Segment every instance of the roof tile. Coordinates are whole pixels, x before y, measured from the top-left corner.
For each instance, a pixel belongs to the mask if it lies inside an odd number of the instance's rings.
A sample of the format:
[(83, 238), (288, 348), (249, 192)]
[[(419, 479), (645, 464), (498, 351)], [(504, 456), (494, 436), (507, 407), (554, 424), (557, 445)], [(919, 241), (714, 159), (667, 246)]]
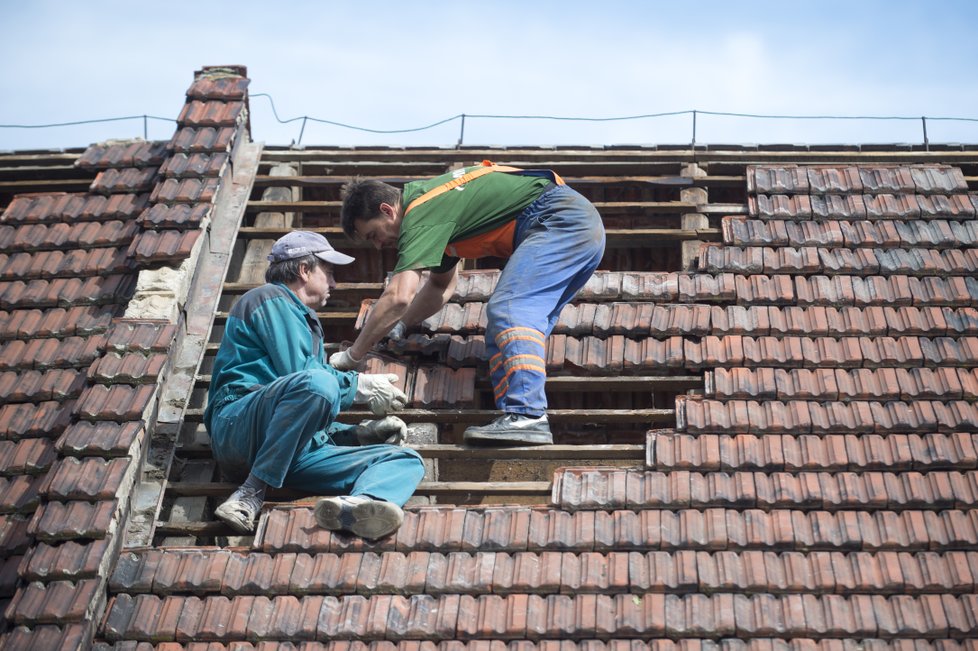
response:
[(108, 499), (116, 495), (125, 480), (130, 463), (128, 458), (118, 458), (106, 460), (95, 458), (78, 459), (69, 457), (61, 460), (48, 474), (44, 486), (44, 492), (50, 499), (61, 500), (86, 499), (90, 500)]
[(228, 102), (220, 101), (208, 101), (190, 100), (185, 105), (177, 119), (178, 126), (183, 127), (187, 126), (198, 127), (217, 127), (236, 126), (243, 118), (244, 103), (237, 101)]
[(899, 220), (910, 219), (916, 219), (921, 217), (921, 207), (915, 195), (899, 194), (880, 194), (878, 195), (864, 195), (864, 202), (866, 209), (866, 219), (871, 220), (880, 220), (895, 219)]
[(90, 193), (106, 195), (119, 194), (132, 194), (151, 191), (154, 187), (158, 170), (155, 166), (148, 168), (125, 168), (121, 169), (111, 168), (99, 172), (89, 189)]
[(27, 340), (12, 340), (0, 346), (0, 369), (26, 370), (31, 369), (45, 369), (87, 366), (100, 355), (104, 346), (104, 338), (100, 336), (86, 337), (77, 337), (71, 336), (63, 339), (49, 338), (42, 338)]
[(748, 193), (764, 193), (779, 192), (807, 194), (809, 190), (809, 178), (806, 168), (791, 165), (778, 167), (754, 166), (748, 166), (746, 171)]
[(19, 650), (42, 649), (65, 649), (80, 648), (89, 641), (90, 629), (87, 624), (69, 624), (62, 626), (42, 625), (31, 628), (24, 626), (17, 626), (10, 629), (0, 638), (0, 644), (4, 649)]
[(968, 188), (966, 181), (960, 168), (948, 166), (913, 166), (908, 169), (918, 192), (924, 194), (948, 194), (956, 192), (967, 192)]
[(26, 438), (48, 437), (53, 438), (60, 435), (70, 421), (75, 404), (74, 402), (63, 402), (48, 401), (36, 404), (24, 403), (16, 403), (0, 406), (0, 438), (15, 441)]
[(171, 230), (157, 231), (144, 231), (133, 240), (129, 250), (129, 256), (141, 263), (176, 262), (181, 261), (189, 257), (202, 232), (200, 229), (182, 231)]
[(473, 405), (475, 400), (475, 381), (476, 377), (475, 368), (464, 368), (455, 370), (442, 367), (419, 367), (416, 372), (411, 401), (412, 405), (419, 408), (441, 408), (452, 406), (459, 408)]
[(0, 338), (7, 339), (13, 338), (58, 337), (95, 334), (103, 332), (112, 321), (112, 309), (105, 307), (75, 307), (73, 308), (56, 308), (43, 311), (38, 309), (26, 309), (6, 311), (0, 311), (0, 329)]
[(36, 279), (25, 282), (17, 281), (7, 283), (5, 292), (0, 295), (0, 306), (6, 309), (19, 309), (68, 307), (75, 306), (102, 305), (118, 302), (130, 296), (135, 285), (135, 278), (129, 275), (112, 274), (104, 277), (76, 278), (58, 278), (51, 280)]
[(117, 501), (104, 501), (91, 503), (78, 501), (69, 502), (48, 502), (38, 508), (28, 528), (28, 532), (42, 541), (51, 542), (81, 538), (90, 538), (99, 539), (104, 538), (112, 526), (114, 516), (118, 506)]
[(72, 622), (79, 622), (84, 620), (87, 610), (95, 600), (98, 589), (98, 582), (94, 580), (82, 580), (75, 583), (64, 581), (56, 581), (46, 584), (38, 582), (29, 583), (26, 587), (20, 590), (8, 609), (7, 617), (16, 624), (36, 624)]
[(141, 421), (117, 423), (104, 421), (95, 422), (79, 421), (66, 428), (56, 443), (57, 450), (66, 456), (124, 456), (130, 454), (133, 443), (145, 435)]
[(111, 384), (156, 384), (167, 361), (167, 355), (160, 353), (145, 355), (138, 352), (131, 352), (124, 355), (109, 353), (97, 360), (91, 367), (88, 374), (89, 378), (96, 382)]
[(198, 128), (192, 127), (182, 127), (177, 129), (168, 146), (175, 152), (229, 152), (237, 130), (232, 127), (202, 127)]
[(243, 76), (213, 76), (206, 73), (196, 78), (186, 93), (187, 99), (200, 100), (241, 100), (247, 98), (247, 89), (251, 79)]
[(169, 178), (156, 185), (150, 197), (151, 203), (178, 204), (184, 203), (191, 204), (199, 202), (206, 203), (213, 201), (219, 185), (219, 180), (214, 178), (196, 179), (197, 178), (179, 179)]
[(160, 174), (166, 178), (183, 178), (216, 177), (222, 176), (229, 162), (228, 154), (223, 152), (211, 154), (203, 153), (192, 153), (188, 154), (177, 152), (170, 156), (159, 170)]
[(155, 385), (142, 385), (138, 386), (116, 385), (109, 386), (95, 385), (85, 389), (78, 401), (77, 413), (81, 418), (91, 420), (134, 421), (142, 419), (145, 411), (151, 404), (154, 398), (156, 389)]
[(759, 194), (749, 198), (750, 214), (762, 220), (788, 220), (811, 219), (813, 215), (812, 199), (806, 194), (798, 195), (785, 195), (779, 194), (771, 195)]
[(143, 211), (138, 218), (138, 223), (147, 229), (166, 228), (188, 229), (197, 228), (211, 215), (212, 205), (208, 203), (167, 205), (159, 203)]
[(89, 146), (79, 159), (75, 160), (75, 166), (87, 169), (92, 168), (97, 169), (158, 166), (166, 157), (167, 142), (163, 141), (132, 140), (132, 141), (97, 143)]
[(56, 546), (41, 542), (35, 546), (25, 558), (21, 572), (24, 579), (30, 581), (73, 580), (93, 578), (101, 571), (106, 555), (109, 551), (110, 539), (103, 539), (88, 543), (78, 543), (71, 541)]
[(52, 400), (60, 402), (70, 399), (77, 398), (84, 386), (84, 372), (71, 369), (53, 369), (44, 371), (26, 371), (16, 372), (12, 371), (0, 372), (0, 403), (11, 402), (40, 402)]
[(8, 476), (17, 475), (37, 475), (48, 470), (57, 457), (54, 447), (50, 440), (40, 438), (15, 441), (0, 440), (0, 475)]

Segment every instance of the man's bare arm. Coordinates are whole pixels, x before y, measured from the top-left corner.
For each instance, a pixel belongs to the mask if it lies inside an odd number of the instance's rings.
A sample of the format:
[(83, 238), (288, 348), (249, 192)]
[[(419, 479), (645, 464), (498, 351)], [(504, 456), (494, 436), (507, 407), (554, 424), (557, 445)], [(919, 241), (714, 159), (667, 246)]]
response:
[(457, 265), (450, 270), (442, 273), (431, 273), (400, 320), (409, 326), (417, 324), (439, 311), (453, 294), (457, 282), (458, 274)]
[(418, 289), (422, 273), (418, 270), (409, 270), (394, 275), (379, 299), (372, 309), (368, 318), (356, 340), (348, 351), (355, 360), (361, 360), (376, 343), (385, 337), (390, 330), (405, 314), (419, 293)]

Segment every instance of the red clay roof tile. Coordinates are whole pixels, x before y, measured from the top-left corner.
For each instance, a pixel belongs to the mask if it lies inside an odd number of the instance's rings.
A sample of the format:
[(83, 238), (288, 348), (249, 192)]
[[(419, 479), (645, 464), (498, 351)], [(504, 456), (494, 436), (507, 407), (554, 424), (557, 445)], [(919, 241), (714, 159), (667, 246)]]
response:
[(66, 428), (55, 445), (60, 453), (67, 456), (124, 456), (130, 453), (133, 442), (146, 435), (141, 422), (136, 421), (119, 423), (103, 421), (96, 422), (79, 421)]
[(79, 648), (89, 642), (90, 628), (88, 624), (67, 624), (63, 626), (41, 625), (33, 627), (19, 626), (13, 627), (0, 638), (0, 643), (5, 649), (18, 650), (45, 649), (62, 649)]
[(85, 389), (78, 401), (77, 412), (81, 418), (93, 420), (109, 420), (118, 422), (140, 420), (152, 401), (156, 390), (155, 385), (130, 386), (122, 385), (105, 386), (96, 384)]
[(186, 204), (178, 204), (170, 206), (161, 203), (153, 205), (141, 213), (137, 221), (146, 229), (166, 228), (189, 229), (199, 227), (204, 220), (210, 216), (212, 205), (208, 203)]
[(155, 166), (148, 168), (110, 168), (99, 172), (89, 189), (89, 193), (106, 195), (119, 194), (132, 194), (151, 191), (155, 184), (158, 170)]
[(64, 540), (83, 538), (102, 539), (108, 533), (119, 504), (115, 501), (103, 501), (91, 503), (79, 501), (63, 502), (50, 501), (38, 508), (28, 528), (28, 532), (42, 541), (53, 542)]
[(168, 158), (159, 171), (164, 178), (183, 178), (216, 177), (222, 176), (227, 167), (229, 160), (228, 153), (216, 153), (212, 154), (200, 153), (175, 153)]
[(247, 95), (247, 88), (250, 82), (249, 78), (242, 76), (217, 76), (209, 74), (205, 70), (203, 74), (197, 77), (186, 92), (187, 99), (216, 100), (246, 99)]
[(8, 476), (24, 474), (31, 475), (36, 475), (46, 471), (57, 458), (53, 445), (49, 439), (38, 438), (40, 439), (23, 439), (19, 441), (0, 440), (0, 475)]
[(140, 263), (176, 262), (187, 259), (201, 235), (201, 230), (177, 231), (173, 230), (155, 231), (144, 231), (135, 237), (129, 249), (129, 256)]
[(747, 166), (746, 173), (748, 193), (769, 193), (773, 192), (808, 193), (809, 189), (809, 177), (806, 169), (791, 165), (779, 167)]
[(947, 166), (911, 166), (909, 170), (917, 192), (925, 194), (949, 194), (957, 192), (967, 192), (968, 186), (960, 168)]
[(71, 401), (63, 403), (52, 401), (48, 401), (37, 404), (23, 403), (17, 403), (0, 406), (0, 438), (16, 441), (25, 438), (50, 437), (58, 436), (70, 422), (74, 405)]
[(35, 510), (39, 502), (39, 487), (44, 479), (23, 475), (11, 477), (0, 477), (0, 513), (19, 513), (30, 514)]
[(167, 356), (162, 353), (146, 355), (136, 352), (132, 352), (124, 355), (109, 353), (98, 359), (89, 370), (88, 377), (95, 382), (111, 384), (156, 384), (167, 361)]
[(109, 142), (90, 145), (82, 155), (75, 162), (75, 166), (85, 169), (98, 169), (157, 166), (165, 160), (167, 147), (165, 141), (154, 141), (134, 140), (127, 142)]
[(212, 127), (183, 127), (177, 129), (168, 146), (175, 152), (225, 152), (230, 151), (231, 145), (234, 140), (236, 129), (229, 127), (222, 127), (218, 128)]
[(242, 113), (244, 108), (243, 102), (237, 101), (209, 101), (191, 100), (186, 103), (177, 119), (178, 126), (183, 127), (189, 126), (194, 127), (235, 127), (243, 117)]
[(75, 583), (67, 581), (56, 581), (46, 584), (35, 582), (29, 584), (17, 594), (6, 613), (9, 620), (17, 624), (37, 624), (71, 622), (79, 622), (84, 620), (86, 613), (95, 599), (98, 588), (98, 582), (94, 580), (82, 580)]
[(75, 580), (93, 578), (103, 569), (106, 555), (109, 551), (110, 540), (105, 539), (87, 543), (78, 543), (71, 541), (55, 546), (44, 543), (37, 544), (25, 558), (21, 572), (24, 579), (30, 581)]
[(63, 500), (72, 500), (76, 499), (89, 500), (108, 499), (116, 495), (126, 478), (130, 463), (128, 458), (117, 458), (106, 460), (95, 458), (78, 459), (69, 457), (60, 460), (48, 474), (43, 489), (48, 499)]

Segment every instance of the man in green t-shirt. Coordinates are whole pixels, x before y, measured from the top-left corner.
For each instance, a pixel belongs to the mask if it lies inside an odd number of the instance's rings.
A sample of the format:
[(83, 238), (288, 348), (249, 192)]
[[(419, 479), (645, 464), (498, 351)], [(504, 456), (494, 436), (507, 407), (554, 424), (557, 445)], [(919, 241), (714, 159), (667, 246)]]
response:
[[(485, 163), (423, 181), (407, 183), (402, 191), (380, 181), (358, 180), (345, 185), (341, 221), (345, 234), (383, 248), (396, 248), (399, 257), (388, 285), (375, 305), (355, 342), (347, 349), (331, 356), (329, 363), (339, 370), (355, 369), (371, 347), (385, 337), (402, 338), (406, 329), (439, 311), (454, 293), (459, 259), (492, 256), (508, 258), (487, 306), (486, 348), (496, 407), (504, 413), (487, 425), (468, 427), (463, 436), (467, 444), (538, 445), (554, 442), (547, 418), (545, 344), (563, 308), (588, 280), (604, 255), (605, 233), (600, 216), (594, 206), (549, 170), (522, 170)], [(422, 271), (429, 270), (428, 279), (422, 283)]]

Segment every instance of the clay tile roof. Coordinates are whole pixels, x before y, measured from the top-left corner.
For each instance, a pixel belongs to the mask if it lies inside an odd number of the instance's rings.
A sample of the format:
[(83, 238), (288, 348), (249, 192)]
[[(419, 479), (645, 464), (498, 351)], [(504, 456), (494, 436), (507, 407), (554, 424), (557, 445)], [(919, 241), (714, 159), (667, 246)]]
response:
[[(683, 148), (352, 148), (293, 151), (273, 148), (246, 166), (248, 80), (242, 67), (220, 66), (197, 71), (171, 141), (95, 144), (75, 164), (94, 181), (88, 191), (18, 195), (7, 200), (0, 221), (0, 641), (5, 648), (228, 649), (302, 648), (335, 651), (632, 651), (893, 648), (945, 651), (970, 647), (978, 632), (978, 374), (978, 158), (973, 147), (938, 149), (770, 146), (697, 149), (695, 159)], [(465, 424), (494, 414), (484, 351), (487, 306), (500, 274), (494, 261), (461, 272), (450, 302), (396, 342), (382, 342), (364, 365), (367, 373), (395, 372), (410, 402), (403, 415), (429, 472), (396, 534), (370, 542), (316, 526), (310, 495), (287, 490), (270, 495), (254, 536), (237, 538), (212, 516), (213, 506), (233, 487), (217, 472), (200, 419), (210, 364), (230, 303), (256, 281), (246, 273), (263, 268), (263, 247), (282, 232), (266, 201), (283, 210), (279, 162), (302, 168), (298, 225), (336, 236), (340, 180), (357, 174), (401, 182), (440, 173), (472, 157), (553, 168), (598, 206), (609, 234), (602, 267), (557, 318), (545, 350), (554, 448), (472, 450), (456, 445)], [(373, 308), (390, 258), (339, 238), (358, 261), (339, 270), (335, 295), (320, 313), (330, 352), (354, 336)], [(167, 309), (140, 313), (171, 288), (151, 274), (186, 262), (206, 272)], [(224, 282), (209, 264), (231, 260), (242, 275)], [(355, 409), (342, 416), (351, 423), (370, 416)], [(271, 194), (249, 197), (251, 180)], [(227, 203), (240, 209), (228, 226)]]

